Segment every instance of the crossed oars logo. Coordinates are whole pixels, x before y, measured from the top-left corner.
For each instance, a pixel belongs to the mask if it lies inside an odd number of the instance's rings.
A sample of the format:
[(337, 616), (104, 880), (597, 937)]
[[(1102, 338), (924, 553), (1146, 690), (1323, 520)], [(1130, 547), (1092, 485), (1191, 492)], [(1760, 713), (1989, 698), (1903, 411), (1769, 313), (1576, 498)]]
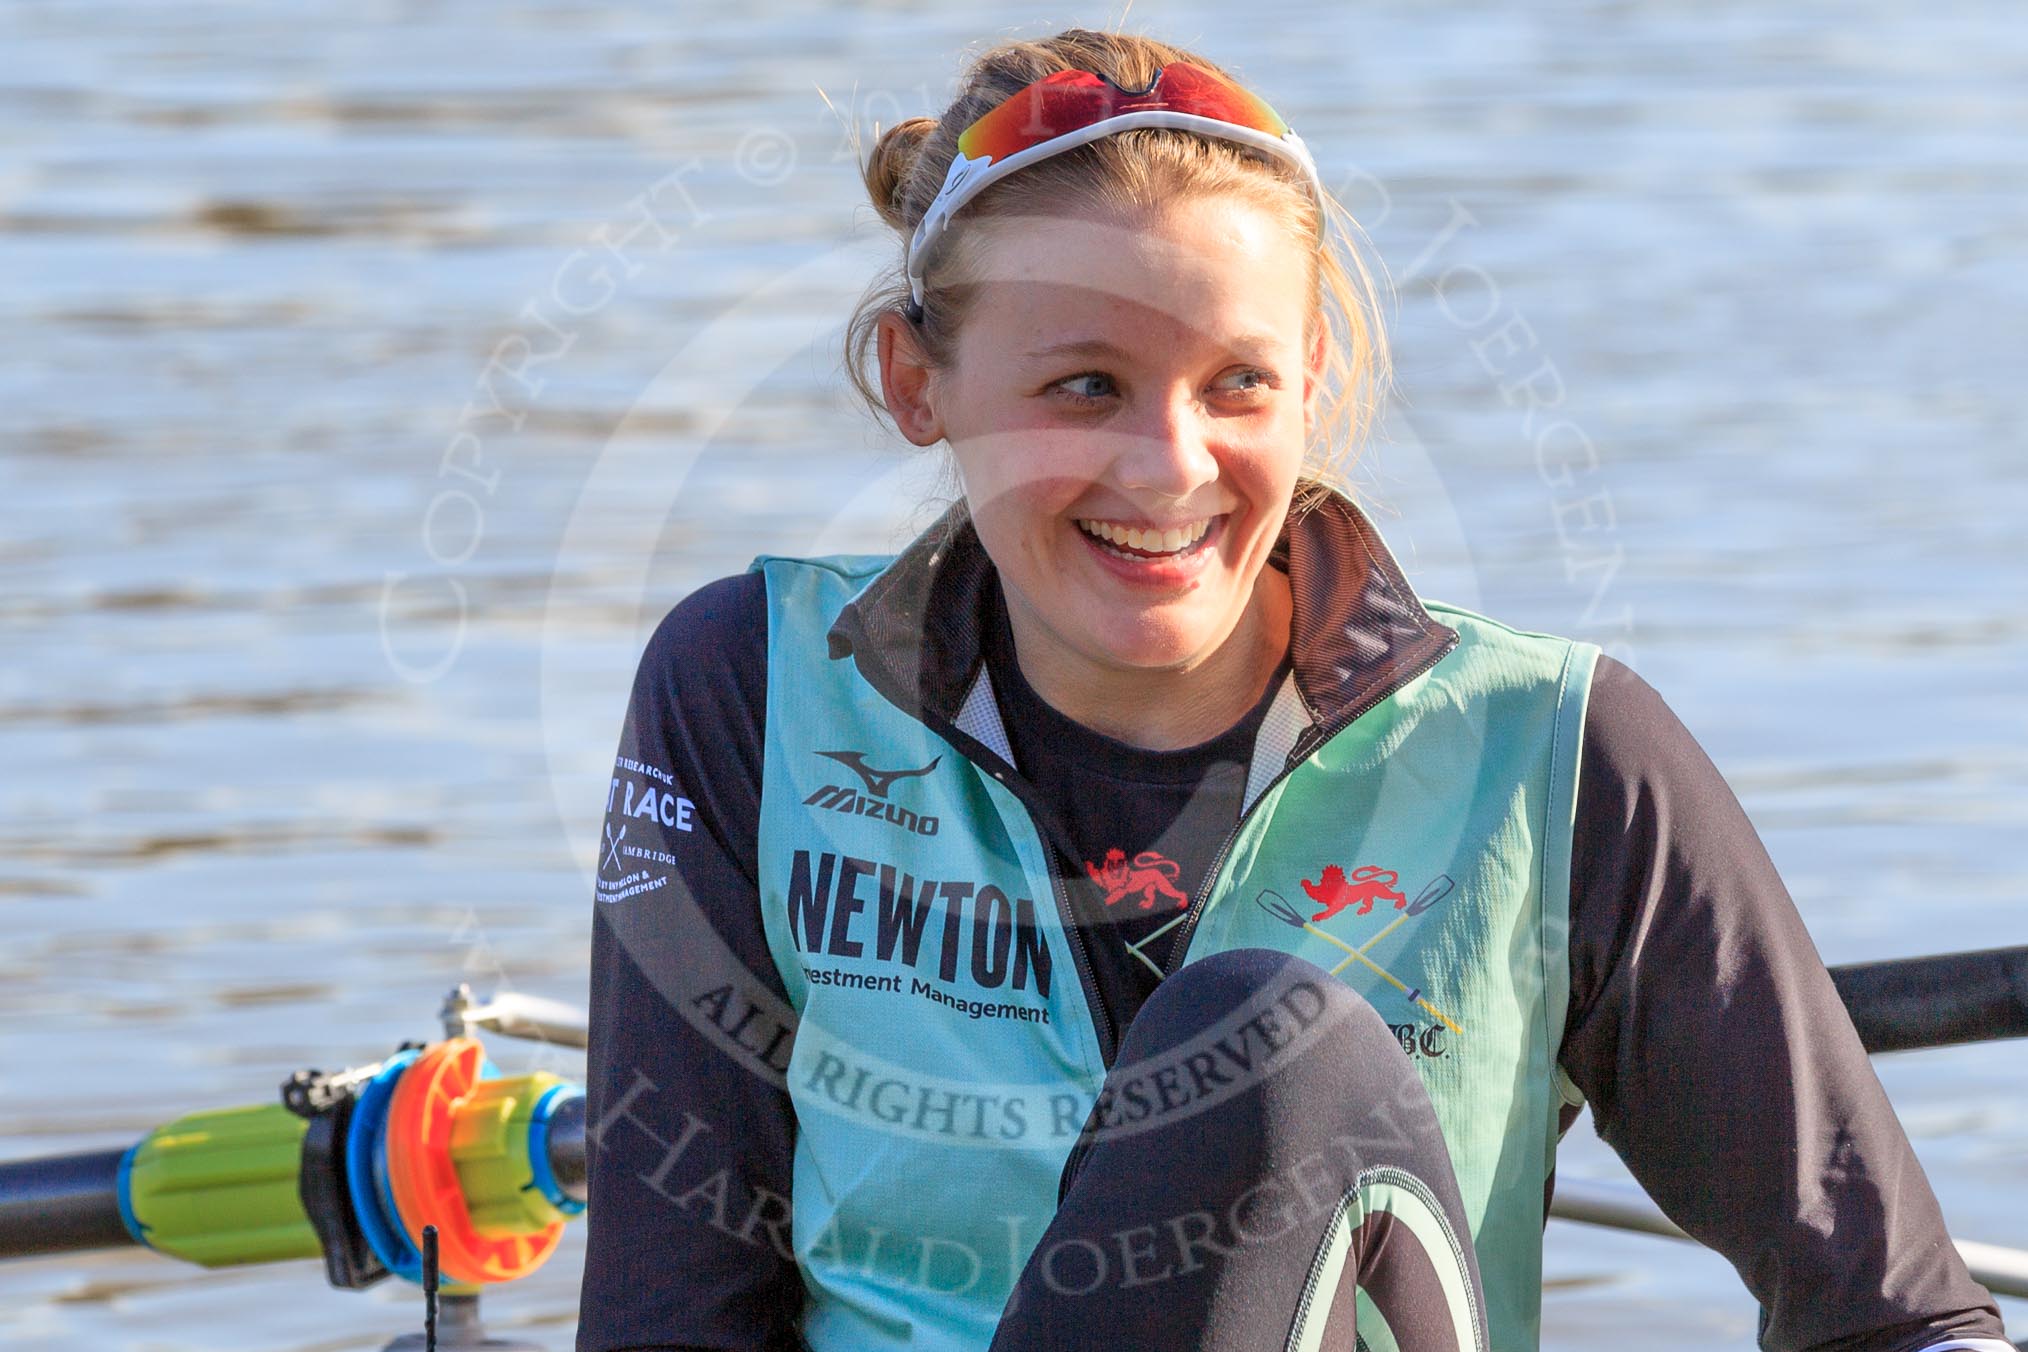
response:
[(1420, 988), (1411, 988), (1368, 956), (1366, 952), (1412, 917), (1427, 909), (1448, 894), (1456, 884), (1447, 876), (1440, 876), (1428, 884), (1405, 911), (1362, 945), (1355, 947), (1306, 919), (1302, 913), (1276, 892), (1264, 889), (1255, 899), (1257, 905), (1284, 923), (1319, 937), (1348, 954), (1329, 971), (1334, 976), (1356, 960), (1407, 996), (1410, 1002), (1438, 1020), (1454, 1034), (1462, 1036), (1463, 1030), (1456, 1022), (1421, 996)]

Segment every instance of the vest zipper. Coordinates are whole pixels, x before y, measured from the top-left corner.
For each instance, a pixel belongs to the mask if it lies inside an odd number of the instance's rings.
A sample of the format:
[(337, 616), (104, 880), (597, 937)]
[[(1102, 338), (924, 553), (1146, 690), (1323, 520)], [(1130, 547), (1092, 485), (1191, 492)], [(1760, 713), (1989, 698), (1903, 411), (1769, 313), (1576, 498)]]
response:
[[(1083, 929), (1071, 914), (1064, 888), (1051, 859), (1050, 878), (1059, 920), (1070, 937), (1073, 956), (1098, 1036), (1102, 1066), (1109, 1071), (1116, 1057), (1117, 1039), (1112, 1013), (1097, 984), (1085, 943)], [(1045, 840), (1045, 850), (1050, 848)]]
[(1103, 1069), (1109, 1070), (1116, 1056), (1118, 1037), (1112, 1013), (1097, 983), (1082, 928), (1076, 921), (1054, 864), (1056, 848), (1044, 824), (1046, 818), (1033, 800), (1025, 780), (997, 754), (952, 723), (940, 719), (923, 721), (1015, 797), (1029, 817), (1029, 824), (1041, 846), (1058, 920), (1068, 939), (1080, 983), (1096, 1032)]
[(1452, 651), (1459, 641), (1455, 632), (1429, 656), (1333, 722), (1311, 726), (1298, 740), (1288, 756), (1286, 764), (1243, 811), (1218, 848), (1160, 967), (1165, 978), (1178, 968), (1219, 877), (1229, 851), (1260, 804), (1316, 750), (1412, 680), (1427, 672)]

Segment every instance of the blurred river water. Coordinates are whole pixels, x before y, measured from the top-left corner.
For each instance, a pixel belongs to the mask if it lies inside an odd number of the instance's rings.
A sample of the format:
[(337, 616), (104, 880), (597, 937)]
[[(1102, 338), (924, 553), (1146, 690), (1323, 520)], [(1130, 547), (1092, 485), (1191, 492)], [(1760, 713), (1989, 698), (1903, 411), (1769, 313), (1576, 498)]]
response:
[[(178, 1112), (267, 1099), (290, 1069), (363, 1063), (434, 1030), (437, 1002), (457, 980), (583, 1001), (598, 814), (634, 659), (654, 622), (688, 590), (765, 552), (894, 548), (925, 520), (937, 476), (849, 403), (839, 371), (838, 330), (865, 280), (893, 254), (856, 183), (853, 134), (940, 107), (967, 42), (1115, 20), (1118, 10), (793, 3), (252, 3), (19, 2), (0, 8), (0, 1159), (125, 1144)], [(1592, 639), (1639, 667), (1703, 741), (1758, 825), (1828, 961), (2028, 942), (2028, 393), (2028, 24), (2006, 4), (1290, 4), (1267, 13), (1142, 0), (1127, 26), (1196, 46), (1252, 82), (1303, 132), (1391, 272), (1398, 392), (1357, 477), (1418, 587), (1519, 625)], [(413, 1288), (334, 1293), (313, 1262), (210, 1273), (133, 1251), (0, 1266), (0, 1346), (162, 1352), (351, 1352), (420, 1326)], [(1550, 1227), (1544, 1345), (1577, 1349), (1750, 1347), (1756, 1313), (1725, 1263), (1695, 1249), (1557, 1224)], [(1881, 1060), (1878, 1066), (1959, 1235), (2028, 1247), (2028, 1057), (2007, 1044)], [(557, 1350), (570, 1347), (582, 1238), (538, 1275), (486, 1299), (495, 1326)], [(1564, 1145), (1567, 1173), (1614, 1177), (1619, 1166), (1583, 1124)], [(582, 1074), (581, 1059), (496, 1042), (501, 1065)]]

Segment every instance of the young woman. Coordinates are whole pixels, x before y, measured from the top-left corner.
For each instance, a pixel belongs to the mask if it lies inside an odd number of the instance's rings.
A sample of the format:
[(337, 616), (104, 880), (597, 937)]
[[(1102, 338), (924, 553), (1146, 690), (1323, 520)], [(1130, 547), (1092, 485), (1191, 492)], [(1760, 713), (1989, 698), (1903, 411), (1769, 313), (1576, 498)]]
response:
[(1786, 893), (1725, 783), (1649, 686), (1595, 649), (1417, 598), (1356, 504), (1325, 485), (1382, 383), (1369, 305), (1307, 151), (1268, 106), (1199, 56), (1137, 37), (1074, 31), (979, 56), (949, 111), (888, 130), (865, 171), (875, 205), (903, 239), (902, 274), (870, 295), (852, 330), (855, 371), (907, 439), (954, 456), (964, 501), (895, 559), (765, 559), (676, 606), (642, 661), (612, 783), (594, 934), (591, 1211), (579, 1348), (1531, 1348), (1538, 1338), (1541, 1233), (1557, 1140), (1581, 1104), (1672, 1218), (1731, 1260), (1764, 1309), (1764, 1347), (2005, 1350), (1997, 1313), (1950, 1246), (1933, 1197)]

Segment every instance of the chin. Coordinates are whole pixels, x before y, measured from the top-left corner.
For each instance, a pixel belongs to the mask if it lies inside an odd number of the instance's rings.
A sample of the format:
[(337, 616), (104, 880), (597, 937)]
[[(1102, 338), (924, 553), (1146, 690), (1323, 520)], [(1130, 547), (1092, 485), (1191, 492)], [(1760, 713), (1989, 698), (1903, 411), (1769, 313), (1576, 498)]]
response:
[(1121, 621), (1115, 612), (1110, 623), (1087, 625), (1085, 634), (1087, 654), (1110, 665), (1149, 671), (1183, 670), (1197, 663), (1212, 645), (1215, 626), (1206, 618), (1162, 614), (1166, 607), (1153, 607), (1129, 621)]

